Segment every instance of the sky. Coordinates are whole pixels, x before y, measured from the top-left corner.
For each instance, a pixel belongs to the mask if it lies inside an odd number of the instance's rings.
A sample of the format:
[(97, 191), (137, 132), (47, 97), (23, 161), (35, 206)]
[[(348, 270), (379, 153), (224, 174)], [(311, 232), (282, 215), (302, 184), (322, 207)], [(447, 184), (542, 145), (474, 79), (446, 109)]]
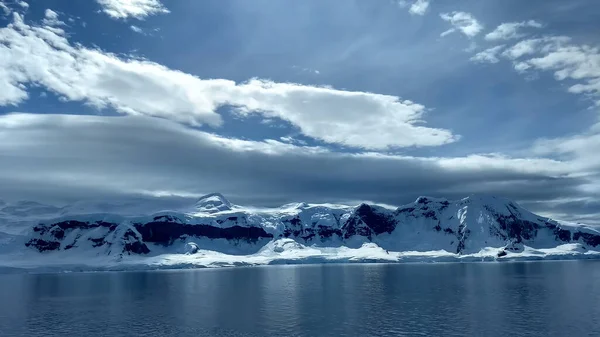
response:
[(600, 3), (595, 0), (466, 0), (462, 1), (416, 0), (279, 1), (261, 0), (96, 0), (84, 1), (40, 0), (34, 1), (0, 0), (0, 200), (31, 200), (59, 205), (85, 200), (139, 200), (184, 203), (208, 193), (220, 192), (239, 205), (275, 206), (291, 202), (370, 202), (400, 206), (422, 195), (458, 199), (475, 193), (506, 197), (539, 214), (567, 220), (600, 225), (600, 34)]

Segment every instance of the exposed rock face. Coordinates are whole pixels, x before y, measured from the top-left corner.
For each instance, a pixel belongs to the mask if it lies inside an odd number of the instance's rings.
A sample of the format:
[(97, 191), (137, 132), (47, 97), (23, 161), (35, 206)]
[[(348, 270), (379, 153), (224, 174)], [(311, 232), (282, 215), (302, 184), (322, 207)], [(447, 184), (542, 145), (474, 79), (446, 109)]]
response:
[(203, 224), (183, 224), (175, 222), (161, 221), (154, 221), (146, 223), (139, 223), (135, 224), (136, 229), (140, 232), (144, 241), (164, 245), (170, 245), (175, 241), (185, 236), (196, 237), (205, 237), (211, 239), (221, 239), (243, 241), (250, 243), (254, 243), (261, 238), (273, 238), (273, 235), (268, 233), (262, 228), (251, 226), (244, 227), (236, 225), (224, 228)]
[[(244, 245), (263, 245), (273, 239), (288, 238), (305, 245), (343, 245), (350, 240), (373, 242), (387, 250), (398, 251), (407, 250), (442, 249), (460, 254), (480, 251), (484, 247), (503, 247), (498, 255), (505, 254), (525, 245), (534, 247), (550, 244), (575, 243), (595, 247), (600, 245), (600, 233), (590, 227), (565, 224), (537, 216), (505, 199), (489, 197), (471, 197), (455, 201), (423, 197), (418, 198), (415, 202), (392, 210), (376, 205), (362, 204), (356, 207), (337, 205), (320, 205), (298, 204), (270, 210), (252, 211), (233, 205), (220, 194), (211, 194), (200, 199), (191, 213), (164, 212), (144, 217), (127, 217), (113, 214), (64, 216), (61, 220), (43, 221), (32, 228), (31, 237), (25, 245), (41, 252), (50, 251), (89, 248), (97, 249), (99, 253), (114, 254), (148, 254), (154, 250), (179, 245), (176, 251), (191, 253), (200, 249), (211, 249), (202, 246), (215, 240), (235, 246)], [(186, 246), (193, 239), (195, 248)]]
[(353, 236), (358, 235), (366, 237), (370, 240), (376, 235), (384, 233), (392, 233), (398, 223), (393, 217), (392, 213), (380, 207), (367, 205), (363, 203), (364, 204), (359, 205), (342, 228), (344, 233), (343, 236), (347, 239)]

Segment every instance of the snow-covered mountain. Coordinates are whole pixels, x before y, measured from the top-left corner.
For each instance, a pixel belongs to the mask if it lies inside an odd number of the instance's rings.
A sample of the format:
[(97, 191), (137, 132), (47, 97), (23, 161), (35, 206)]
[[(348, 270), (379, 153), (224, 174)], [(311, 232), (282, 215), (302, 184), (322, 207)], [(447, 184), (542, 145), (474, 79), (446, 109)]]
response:
[(535, 215), (507, 199), (482, 196), (473, 196), (453, 201), (420, 196), (415, 202), (393, 209), (364, 203), (357, 206), (297, 203), (270, 209), (246, 208), (231, 204), (222, 194), (214, 193), (202, 198), (189, 208), (177, 211), (163, 211), (141, 216), (118, 212), (91, 212), (91, 207), (67, 207), (59, 208), (32, 203), (0, 204), (0, 223), (8, 224), (18, 222), (20, 226), (28, 224), (28, 229), (17, 234), (4, 234), (4, 242), (0, 236), (0, 253), (53, 256), (110, 256), (120, 259), (135, 256), (156, 257), (210, 252), (232, 256), (238, 261), (240, 257), (282, 253), (289, 250), (300, 251), (310, 257), (340, 254), (356, 254), (365, 249), (376, 249), (388, 260), (401, 259), (403, 252), (421, 256), (430, 255), (434, 252), (458, 258), (465, 256), (508, 257), (554, 249), (561, 247), (571, 253), (594, 257), (600, 242), (600, 231), (594, 227), (557, 221)]

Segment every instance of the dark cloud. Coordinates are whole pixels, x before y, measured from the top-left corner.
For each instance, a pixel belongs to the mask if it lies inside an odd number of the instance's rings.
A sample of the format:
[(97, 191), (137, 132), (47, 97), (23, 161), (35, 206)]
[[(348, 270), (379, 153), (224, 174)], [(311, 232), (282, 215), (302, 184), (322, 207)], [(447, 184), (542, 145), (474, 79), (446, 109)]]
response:
[(508, 159), (464, 158), (440, 159), (360, 154), (340, 154), (317, 148), (301, 147), (275, 142), (252, 142), (222, 138), (161, 119), (136, 117), (64, 116), (54, 115), (10, 115), (0, 117), (0, 199), (22, 199), (61, 203), (95, 199), (112, 200), (138, 200), (147, 202), (155, 196), (171, 205), (176, 202), (190, 202), (198, 195), (219, 191), (238, 204), (260, 206), (273, 206), (296, 201), (319, 202), (354, 202), (362, 200), (398, 205), (412, 201), (421, 194), (454, 199), (477, 193), (498, 195), (536, 206), (536, 212), (544, 209), (538, 201), (582, 197), (580, 186), (590, 183), (586, 179), (563, 176), (542, 165), (548, 161), (530, 162), (538, 169), (524, 170), (525, 163)]

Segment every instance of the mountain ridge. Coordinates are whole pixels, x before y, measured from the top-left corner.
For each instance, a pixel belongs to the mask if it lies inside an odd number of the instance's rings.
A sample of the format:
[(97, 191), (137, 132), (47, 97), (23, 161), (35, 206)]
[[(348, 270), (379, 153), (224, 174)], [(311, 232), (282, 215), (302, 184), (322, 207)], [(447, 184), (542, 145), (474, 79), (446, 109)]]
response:
[(283, 239), (290, 239), (304, 246), (357, 248), (370, 242), (387, 251), (412, 251), (423, 252), (440, 250), (460, 255), (473, 254), (491, 247), (497, 249), (499, 257), (523, 251), (525, 246), (536, 248), (550, 248), (569, 243), (577, 244), (579, 250), (585, 251), (600, 245), (600, 232), (593, 227), (567, 223), (535, 215), (509, 199), (483, 195), (474, 195), (456, 200), (421, 196), (411, 203), (392, 209), (374, 204), (364, 203), (353, 205), (293, 203), (277, 208), (245, 208), (231, 203), (222, 194), (213, 193), (200, 198), (189, 211), (162, 211), (142, 216), (131, 216), (114, 213), (61, 214), (56, 217), (38, 218), (24, 237), (24, 246), (39, 252), (92, 250), (98, 255), (153, 255), (169, 252), (186, 252), (202, 250), (214, 250), (225, 254), (244, 255), (257, 253), (271, 242)]

